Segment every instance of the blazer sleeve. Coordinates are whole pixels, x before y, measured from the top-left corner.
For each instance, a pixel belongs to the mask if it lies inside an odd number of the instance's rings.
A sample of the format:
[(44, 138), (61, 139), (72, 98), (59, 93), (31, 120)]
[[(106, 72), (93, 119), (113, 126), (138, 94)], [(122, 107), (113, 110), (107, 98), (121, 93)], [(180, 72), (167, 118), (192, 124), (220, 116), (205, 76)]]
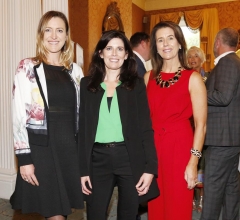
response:
[[(239, 84), (240, 76), (239, 70), (240, 68), (240, 63), (237, 59), (236, 61), (235, 57), (230, 54), (220, 59), (219, 62), (215, 68), (212, 77), (210, 73), (209, 79), (209, 83), (207, 80), (207, 89), (208, 105), (213, 106), (228, 106), (235, 94)], [(211, 89), (208, 89), (208, 84), (210, 84), (213, 83), (213, 87), (211, 85)], [(213, 79), (215, 81), (213, 82), (212, 81)]]
[(149, 173), (153, 174), (157, 176), (158, 172), (158, 163), (156, 151), (154, 143), (154, 139), (152, 125), (150, 116), (150, 112), (147, 99), (146, 88), (146, 87), (142, 78), (141, 80), (140, 78), (138, 87), (139, 87), (137, 99), (139, 115), (141, 134), (142, 132), (142, 142), (145, 153), (146, 161), (145, 169), (145, 173)]
[(30, 82), (27, 74), (29, 71), (29, 65), (24, 64), (29, 60), (21, 60), (17, 68), (14, 80), (13, 88), (12, 93), (13, 93), (12, 106), (13, 133), (14, 146), (14, 150), (16, 155), (18, 159), (18, 166), (24, 166), (22, 165), (32, 164), (31, 153), (29, 142), (27, 129), (26, 128), (26, 124), (28, 117), (29, 112), (27, 108), (28, 105), (25, 99), (31, 92), (29, 89), (30, 87)]
[(89, 173), (87, 161), (86, 144), (85, 134), (86, 128), (86, 121), (85, 112), (86, 114), (85, 108), (86, 110), (85, 103), (85, 97), (87, 88), (86, 83), (86, 79), (85, 77), (81, 79), (80, 86), (80, 100), (79, 119), (79, 126), (78, 145), (79, 162), (80, 166), (80, 176), (89, 176)]

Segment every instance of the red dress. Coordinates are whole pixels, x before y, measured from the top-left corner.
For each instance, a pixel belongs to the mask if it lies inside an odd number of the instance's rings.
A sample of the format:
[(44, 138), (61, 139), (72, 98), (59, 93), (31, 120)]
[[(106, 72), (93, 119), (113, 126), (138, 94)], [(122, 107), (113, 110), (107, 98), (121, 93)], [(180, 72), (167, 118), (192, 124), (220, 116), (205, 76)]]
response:
[[(194, 70), (182, 70), (182, 75), (176, 83), (168, 88), (161, 88), (156, 82), (151, 73), (147, 87), (147, 92), (152, 121), (154, 132), (155, 144), (158, 157), (158, 185), (160, 189), (160, 196), (148, 203), (148, 220), (192, 220), (192, 212), (193, 190), (188, 190), (186, 182), (184, 178), (184, 173), (190, 157), (190, 150), (193, 144), (193, 133), (190, 121), (192, 114), (192, 107), (189, 90), (189, 79), (193, 71)], [(165, 73), (161, 72), (163, 80), (167, 80), (173, 77), (175, 73)]]

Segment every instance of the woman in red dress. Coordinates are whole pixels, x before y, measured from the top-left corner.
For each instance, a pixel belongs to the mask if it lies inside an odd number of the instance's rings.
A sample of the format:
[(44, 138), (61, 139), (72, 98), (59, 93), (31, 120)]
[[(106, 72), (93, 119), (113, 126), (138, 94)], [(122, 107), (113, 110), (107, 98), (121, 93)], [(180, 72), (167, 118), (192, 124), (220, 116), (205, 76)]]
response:
[[(205, 135), (206, 127), (207, 103), (206, 89), (200, 74), (188, 68), (186, 58), (186, 43), (180, 27), (176, 24), (169, 21), (165, 21), (157, 24), (152, 31), (150, 40), (151, 44), (151, 56), (153, 69), (145, 75), (145, 82), (147, 85), (147, 91), (155, 139), (155, 144), (158, 157), (158, 185), (161, 191), (161, 195), (148, 203), (148, 219), (151, 220), (192, 220), (192, 207), (193, 189), (197, 181), (197, 165), (200, 157)], [(189, 120), (193, 115), (195, 129), (194, 134)]]

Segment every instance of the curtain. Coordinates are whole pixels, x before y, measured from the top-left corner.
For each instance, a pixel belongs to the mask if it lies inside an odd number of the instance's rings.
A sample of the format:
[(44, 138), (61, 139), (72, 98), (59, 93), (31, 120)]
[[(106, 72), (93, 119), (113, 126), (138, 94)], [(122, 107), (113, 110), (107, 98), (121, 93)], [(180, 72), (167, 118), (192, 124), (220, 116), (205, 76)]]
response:
[(199, 29), (203, 22), (203, 10), (196, 10), (194, 11), (185, 11), (184, 14), (185, 20), (188, 26), (193, 29)]
[[(215, 38), (216, 35), (219, 30), (219, 21), (218, 12), (216, 8), (210, 8), (208, 9), (204, 9), (203, 12), (203, 22), (202, 27), (200, 32), (201, 40), (201, 47), (204, 51), (206, 55), (207, 61), (204, 65), (205, 71), (210, 71), (214, 66), (214, 55), (213, 50)], [(206, 41), (207, 39), (207, 43), (206, 45)], [(204, 41), (205, 38), (205, 43)]]
[(217, 33), (219, 30), (219, 22), (218, 13), (216, 8), (210, 8), (208, 9), (189, 11), (184, 12), (185, 19), (187, 24), (190, 28), (195, 29), (200, 28), (200, 35), (201, 41), (200, 46), (203, 50), (206, 56), (206, 61), (203, 65), (203, 67), (206, 71), (210, 71), (214, 66), (214, 56), (213, 49), (215, 37)]
[(150, 22), (150, 30), (152, 30), (152, 29), (155, 25), (161, 21), (173, 21), (171, 22), (179, 23), (182, 15), (183, 15), (183, 12), (175, 12), (171, 13), (167, 13), (154, 15), (151, 15)]
[(215, 37), (217, 33), (219, 30), (219, 23), (218, 12), (216, 8), (210, 8), (206, 9), (181, 12), (166, 13), (164, 14), (151, 15), (150, 24), (150, 30), (159, 22), (168, 20), (172, 21), (176, 23), (179, 23), (181, 16), (184, 14), (185, 19), (188, 26), (193, 29), (200, 29), (200, 33), (201, 41), (200, 47), (202, 48), (205, 53), (207, 58), (207, 62), (205, 62), (203, 66), (205, 70), (206, 71), (210, 71), (214, 66), (214, 58), (213, 49)]

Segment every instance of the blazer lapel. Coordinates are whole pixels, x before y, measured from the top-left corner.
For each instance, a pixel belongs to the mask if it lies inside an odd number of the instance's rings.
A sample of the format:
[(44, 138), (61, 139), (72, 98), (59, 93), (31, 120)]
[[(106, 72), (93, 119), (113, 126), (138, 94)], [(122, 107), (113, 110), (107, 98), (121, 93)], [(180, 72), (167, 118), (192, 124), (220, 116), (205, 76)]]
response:
[(91, 106), (91, 110), (90, 115), (91, 113), (93, 127), (95, 130), (93, 131), (93, 135), (94, 139), (96, 135), (97, 125), (98, 125), (99, 113), (101, 101), (104, 93), (104, 90), (102, 89), (96, 93), (92, 93), (93, 96), (95, 96), (94, 98), (89, 100), (89, 101), (91, 100), (92, 101)]
[(117, 95), (118, 99), (119, 109), (121, 120), (123, 132), (123, 136), (126, 137), (127, 133), (127, 128), (128, 106), (128, 91), (120, 86), (118, 86), (116, 90), (117, 91)]

